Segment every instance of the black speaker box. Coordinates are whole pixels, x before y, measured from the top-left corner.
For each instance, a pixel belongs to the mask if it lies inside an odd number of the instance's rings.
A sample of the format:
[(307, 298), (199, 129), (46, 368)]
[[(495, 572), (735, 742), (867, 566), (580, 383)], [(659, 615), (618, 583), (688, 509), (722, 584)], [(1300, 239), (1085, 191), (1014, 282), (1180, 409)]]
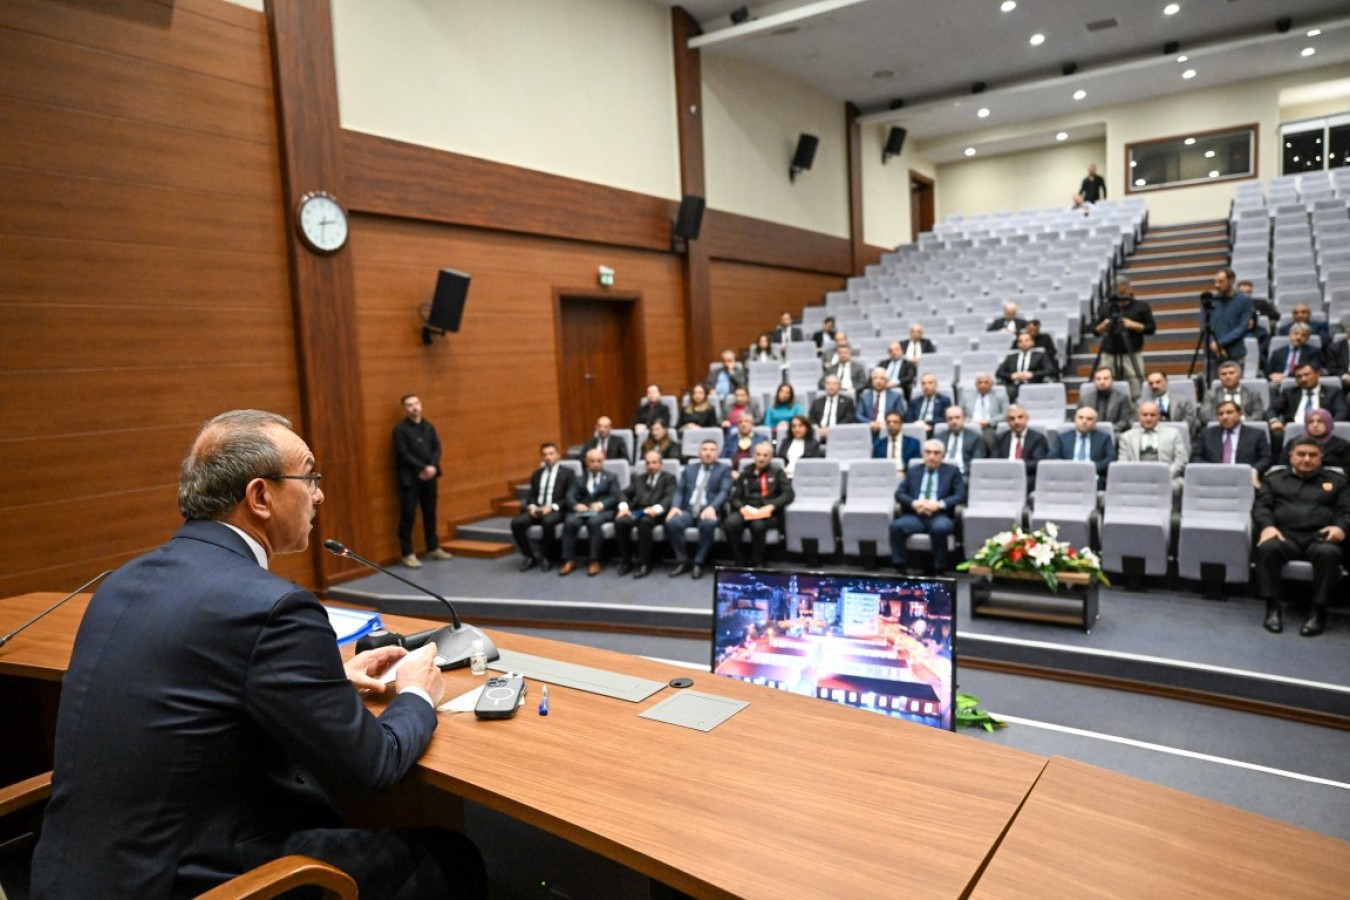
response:
[(885, 143), (884, 154), (887, 156), (896, 156), (901, 155), (907, 135), (907, 131), (904, 127), (895, 126), (890, 129)]
[(799, 137), (791, 165), (792, 169), (799, 171), (809, 170), (812, 166), (819, 142), (819, 137), (803, 133)]
[(698, 238), (701, 230), (701, 224), (705, 208), (705, 198), (697, 195), (683, 195), (673, 229), (674, 238), (685, 240), (694, 240)]
[(463, 311), (471, 276), (464, 273), (449, 269), (440, 269), (436, 287), (426, 324), (432, 328), (447, 332), (459, 332)]

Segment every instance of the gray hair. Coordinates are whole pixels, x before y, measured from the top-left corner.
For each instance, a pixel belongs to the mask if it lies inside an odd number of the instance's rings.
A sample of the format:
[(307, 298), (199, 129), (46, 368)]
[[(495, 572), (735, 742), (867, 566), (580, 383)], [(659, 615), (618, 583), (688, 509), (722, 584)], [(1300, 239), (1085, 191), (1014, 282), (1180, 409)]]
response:
[(203, 425), (181, 466), (179, 492), (179, 509), (185, 520), (220, 520), (244, 499), (246, 487), (250, 481), (263, 475), (281, 473), (284, 466), (282, 454), (267, 431), (276, 425), (291, 430), (291, 422), (280, 415), (260, 410), (235, 410), (218, 415)]
[(1289, 333), (1299, 332), (1307, 335), (1311, 335), (1311, 329), (1308, 324), (1301, 322), (1296, 322), (1291, 327)]

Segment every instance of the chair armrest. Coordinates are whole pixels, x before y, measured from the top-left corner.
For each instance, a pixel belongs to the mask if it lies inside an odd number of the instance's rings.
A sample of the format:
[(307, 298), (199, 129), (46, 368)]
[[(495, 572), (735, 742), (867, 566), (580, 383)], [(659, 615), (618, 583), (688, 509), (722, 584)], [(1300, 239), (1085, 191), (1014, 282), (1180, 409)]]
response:
[(356, 884), (352, 878), (336, 867), (308, 856), (290, 855), (272, 861), (234, 878), (199, 896), (205, 900), (266, 900), (301, 886), (316, 886), (322, 889), (324, 896), (347, 900), (357, 900), (358, 893)]
[(39, 803), (44, 802), (50, 797), (52, 786), (52, 772), (48, 771), (0, 789), (0, 817), (4, 817)]

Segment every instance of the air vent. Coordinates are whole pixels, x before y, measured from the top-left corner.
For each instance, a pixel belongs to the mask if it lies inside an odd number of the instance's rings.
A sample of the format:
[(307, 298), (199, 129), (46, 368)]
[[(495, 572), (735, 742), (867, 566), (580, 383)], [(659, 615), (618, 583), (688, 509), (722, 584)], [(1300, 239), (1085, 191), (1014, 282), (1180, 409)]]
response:
[(1116, 18), (1108, 18), (1088, 23), (1085, 27), (1088, 32), (1096, 32), (1118, 27), (1119, 23)]

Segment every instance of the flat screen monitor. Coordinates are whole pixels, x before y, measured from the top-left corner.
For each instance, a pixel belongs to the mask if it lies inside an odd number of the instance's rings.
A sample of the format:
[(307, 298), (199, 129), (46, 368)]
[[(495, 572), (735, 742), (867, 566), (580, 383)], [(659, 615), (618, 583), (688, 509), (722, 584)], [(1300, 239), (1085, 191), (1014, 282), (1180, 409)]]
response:
[(712, 670), (716, 674), (851, 706), (950, 731), (954, 728), (955, 670), (954, 645), (956, 588), (953, 579), (724, 568), (716, 571), (714, 583), (714, 635), (712, 645)]

